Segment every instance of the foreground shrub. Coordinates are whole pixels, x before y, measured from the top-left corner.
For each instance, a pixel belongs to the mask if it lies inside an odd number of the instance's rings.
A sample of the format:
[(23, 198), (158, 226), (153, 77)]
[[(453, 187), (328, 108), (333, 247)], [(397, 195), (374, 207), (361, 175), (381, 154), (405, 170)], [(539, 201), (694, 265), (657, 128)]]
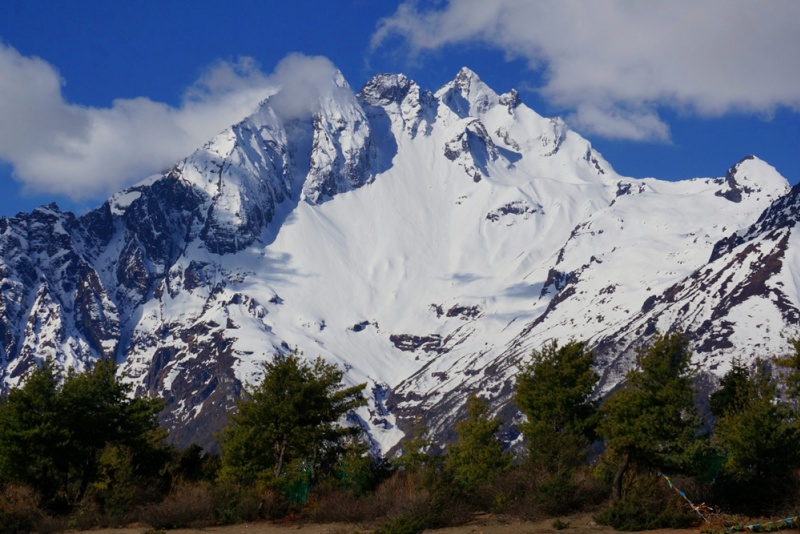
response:
[(35, 490), (28, 486), (17, 484), (9, 484), (3, 488), (0, 494), (0, 534), (8, 534), (27, 533), (34, 529), (42, 515), (38, 507), (39, 497)]
[(577, 471), (564, 481), (557, 477), (550, 483), (545, 483), (543, 488), (540, 492), (542, 510), (549, 515), (556, 515), (596, 510), (598, 506), (608, 499), (611, 489), (607, 484), (593, 476), (588, 467)]
[(368, 498), (360, 498), (347, 491), (336, 491), (320, 494), (305, 514), (313, 521), (320, 523), (360, 523), (374, 518), (374, 514), (370, 508)]
[(374, 521), (384, 516), (390, 504), (383, 497), (384, 491), (378, 488), (373, 493), (358, 493), (350, 489), (346, 489), (334, 481), (329, 481), (316, 488), (310, 505), (303, 513), (313, 521), (321, 523), (358, 523)]
[(387, 521), (375, 530), (375, 534), (418, 534), (424, 531), (427, 527), (427, 518), (410, 515), (399, 515)]
[(63, 516), (58, 516), (54, 517), (48, 516), (43, 516), (37, 523), (35, 531), (38, 534), (56, 534), (68, 530), (68, 519)]
[(167, 529), (209, 526), (213, 521), (214, 502), (211, 487), (206, 483), (199, 483), (179, 487), (171, 493), (161, 502), (143, 507), (139, 514), (139, 519), (154, 529)]
[(598, 479), (585, 467), (561, 475), (557, 475), (528, 464), (513, 469), (500, 477), (486, 490), (484, 495), (476, 494), (472, 499), (480, 498), (487, 505), (481, 509), (495, 513), (503, 513), (530, 520), (536, 520), (575, 513), (596, 511), (598, 506), (608, 499), (609, 485)]
[(311, 519), (318, 522), (341, 522), (356, 523), (382, 520), (386, 522), (405, 515), (416, 515), (420, 517), (428, 515), (432, 499), (430, 491), (424, 487), (425, 477), (422, 472), (411, 473), (397, 472), (378, 486), (373, 493), (358, 496), (352, 492), (336, 487), (330, 486), (318, 495), (315, 503), (307, 512)]
[(627, 531), (648, 530), (662, 528), (686, 528), (697, 524), (698, 517), (685, 503), (675, 491), (671, 489), (654, 473), (636, 473), (629, 475), (623, 497), (613, 501), (596, 516), (596, 521), (601, 524), (610, 526), (618, 530)]
[(472, 509), (463, 499), (461, 495), (453, 492), (444, 482), (440, 474), (427, 468), (421, 468), (413, 472), (399, 471), (378, 485), (374, 492), (360, 495), (333, 485), (323, 488), (316, 495), (314, 504), (306, 511), (309, 518), (318, 522), (342, 522), (351, 523), (380, 522), (376, 532), (391, 533), (416, 533), (426, 529), (443, 527), (461, 523), (470, 518)]
[(290, 504), (283, 493), (268, 487), (247, 486), (239, 485), (229, 481), (220, 481), (213, 489), (212, 495), (213, 501), (213, 518), (218, 524), (226, 525), (253, 521), (261, 518), (268, 519), (276, 519), (284, 516), (290, 512)]
[(72, 530), (87, 530), (105, 525), (105, 521), (102, 513), (97, 503), (90, 499), (85, 499), (76, 506), (68, 517), (67, 522), (68, 527)]

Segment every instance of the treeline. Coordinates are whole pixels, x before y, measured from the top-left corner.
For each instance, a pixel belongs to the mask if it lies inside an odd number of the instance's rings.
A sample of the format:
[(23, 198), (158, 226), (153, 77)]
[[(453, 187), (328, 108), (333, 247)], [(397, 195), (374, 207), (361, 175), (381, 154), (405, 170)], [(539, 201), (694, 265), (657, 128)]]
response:
[[(352, 411), (366, 402), (362, 386), (344, 387), (342, 370), (321, 360), (308, 361), (296, 354), (278, 356), (264, 365), (264, 381), (248, 390), (220, 436), (221, 455), (206, 455), (197, 446), (181, 451), (167, 444), (167, 433), (156, 424), (162, 401), (130, 397), (130, 386), (117, 376), (115, 363), (102, 359), (89, 371), (61, 375), (50, 361), (32, 370), (22, 385), (0, 400), (0, 532), (48, 532), (141, 522), (162, 529), (294, 517), (323, 522), (369, 522), (381, 532), (415, 532), (468, 520), (478, 510), (529, 518), (558, 517), (577, 512), (592, 512), (598, 522), (625, 530), (689, 526), (712, 516), (720, 529), (725, 517), (708, 508), (693, 509), (667, 482), (666, 475), (697, 503), (712, 503), (721, 511), (753, 517), (796, 513), (800, 500), (800, 341), (794, 340), (792, 355), (747, 366), (736, 360), (710, 398), (700, 398), (686, 337), (675, 333), (660, 335), (637, 353), (637, 360), (620, 387), (599, 404), (593, 395), (598, 382), (591, 354), (583, 343), (548, 344), (519, 366), (514, 402), (525, 417), (518, 425), (525, 443), (506, 451), (497, 437), (501, 424), (485, 401), (473, 395), (466, 402), (466, 417), (456, 425), (457, 440), (435, 455), (422, 418), (417, 422), (399, 457), (388, 460), (372, 456)], [(697, 405), (708, 405), (711, 419), (703, 421)], [(556, 519), (554, 529), (567, 524)]]

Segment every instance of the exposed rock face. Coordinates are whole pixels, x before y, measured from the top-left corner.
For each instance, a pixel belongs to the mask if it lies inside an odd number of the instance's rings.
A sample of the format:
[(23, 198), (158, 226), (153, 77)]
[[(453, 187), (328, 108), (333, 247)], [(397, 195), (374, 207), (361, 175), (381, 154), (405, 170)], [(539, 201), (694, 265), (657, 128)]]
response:
[(0, 221), (0, 382), (5, 388), (19, 384), (28, 368), (45, 357), (79, 370), (104, 357), (115, 357), (137, 394), (163, 396), (168, 402), (161, 419), (176, 442), (210, 447), (246, 384), (259, 381), (261, 361), (296, 348), (341, 365), (348, 383), (369, 383), (369, 405), (354, 414), (383, 452), (392, 450), (415, 415), (424, 414), (434, 435), (447, 440), (470, 392), (482, 392), (510, 422), (517, 412), (509, 403), (518, 361), (550, 339), (585, 338), (595, 349), (604, 392), (615, 386), (632, 363), (634, 348), (658, 331), (681, 327), (692, 337), (697, 363), (710, 373), (722, 374), (733, 356), (750, 357), (782, 352), (785, 341), (779, 336), (800, 321), (798, 236), (794, 233), (800, 212), (800, 197), (768, 164), (750, 156), (721, 177), (673, 183), (621, 177), (590, 145), (558, 119), (544, 119), (522, 103), (514, 90), (500, 96), (466, 68), (434, 94), (402, 75), (378, 74), (355, 96), (340, 76), (334, 77), (309, 116), (287, 118), (276, 111), (274, 96), (266, 99), (255, 113), (223, 132), (167, 172), (114, 195), (100, 207), (78, 218), (52, 205)]

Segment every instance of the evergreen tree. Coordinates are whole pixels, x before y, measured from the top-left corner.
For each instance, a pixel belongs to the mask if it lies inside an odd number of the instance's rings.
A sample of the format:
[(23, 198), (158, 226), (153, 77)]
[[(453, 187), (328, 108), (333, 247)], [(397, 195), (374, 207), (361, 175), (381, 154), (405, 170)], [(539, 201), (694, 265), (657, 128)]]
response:
[(488, 403), (471, 394), (466, 403), (467, 418), (457, 423), (458, 442), (449, 447), (445, 462), (446, 469), (452, 476), (455, 483), (468, 492), (492, 481), (495, 476), (508, 468), (511, 464), (511, 457), (504, 453), (502, 445), (496, 436), (500, 426), (499, 418), (489, 418)]
[(80, 374), (71, 371), (64, 382), (60, 397), (61, 407), (64, 413), (63, 422), (70, 430), (69, 461), (73, 471), (71, 493), (78, 500), (85, 494), (91, 482), (96, 479), (103, 459), (117, 461), (112, 458), (115, 454), (129, 457), (131, 465), (138, 466), (129, 471), (133, 475), (157, 472), (168, 460), (168, 452), (162, 441), (166, 438), (166, 432), (158, 427), (156, 415), (163, 407), (163, 401), (146, 398), (130, 398), (131, 386), (120, 381), (116, 373), (117, 367), (112, 359), (100, 359), (91, 370)]
[(167, 450), (163, 443), (164, 432), (159, 429), (156, 417), (164, 403), (150, 399), (130, 399), (130, 386), (122, 383), (116, 373), (117, 368), (113, 360), (103, 359), (97, 361), (92, 369), (81, 373), (70, 372), (63, 379), (49, 360), (32, 370), (21, 387), (11, 390), (5, 403), (0, 406), (0, 479), (22, 482), (35, 488), (48, 501), (56, 500), (69, 506), (82, 499), (92, 483), (98, 480), (103, 457), (108, 457), (108, 448), (112, 447), (130, 454), (138, 474), (157, 473), (167, 460)]
[(777, 385), (766, 362), (757, 359), (753, 372), (749, 372), (740, 362), (735, 362), (733, 367), (722, 379), (720, 389), (711, 396), (711, 411), (718, 419), (715, 427), (714, 442), (728, 457), (724, 465), (724, 474), (738, 482), (759, 482), (774, 486), (780, 482), (787, 482), (795, 469), (800, 466), (800, 433), (797, 426), (792, 422), (792, 410), (784, 403), (779, 402)]
[(572, 341), (560, 347), (554, 342), (533, 353), (530, 363), (522, 367), (516, 378), (515, 403), (527, 418), (527, 422), (519, 426), (525, 437), (529, 461), (533, 466), (541, 468), (554, 475), (569, 474), (583, 463), (594, 436), (596, 421), (596, 404), (591, 397), (599, 376), (592, 370), (593, 358), (582, 342)]
[(402, 454), (396, 462), (401, 468), (408, 472), (414, 472), (429, 465), (431, 458), (428, 451), (432, 445), (431, 441), (424, 436), (428, 430), (426, 425), (421, 417), (416, 417), (414, 421), (410, 438), (403, 443)]
[(721, 379), (719, 388), (711, 394), (709, 401), (709, 408), (712, 415), (718, 419), (730, 412), (740, 412), (750, 401), (755, 393), (754, 389), (755, 383), (750, 372), (739, 359), (735, 358), (732, 363), (732, 367)]
[(630, 465), (663, 469), (673, 472), (685, 472), (691, 468), (697, 449), (701, 422), (694, 404), (693, 374), (690, 368), (691, 354), (686, 337), (681, 333), (657, 334), (650, 346), (639, 350), (637, 356), (637, 365), (627, 373), (625, 387), (618, 390), (607, 399), (601, 410), (603, 417), (598, 428), (600, 435), (604, 438), (608, 453), (617, 459), (619, 465), (612, 486), (615, 500), (621, 498), (623, 478)]
[(295, 353), (287, 355), (276, 355), (273, 360), (264, 364), (264, 379), (258, 386), (248, 389), (245, 397), (237, 404), (238, 410), (221, 434), (223, 475), (247, 483), (259, 480), (276, 480), (286, 473), (287, 467), (294, 462), (294, 467), (308, 473), (322, 468), (332, 468), (342, 451), (344, 437), (359, 433), (360, 428), (340, 426), (338, 421), (350, 411), (367, 403), (362, 394), (365, 384), (345, 388), (341, 382), (343, 371), (319, 358), (310, 364)]
[(800, 337), (795, 337), (788, 339), (792, 349), (789, 355), (775, 359), (777, 365), (783, 368), (784, 373), (785, 395), (796, 412), (800, 407)]
[(41, 493), (44, 499), (51, 498), (62, 485), (67, 473), (68, 457), (65, 445), (69, 440), (70, 432), (62, 423), (63, 411), (59, 405), (60, 377), (50, 360), (34, 368), (21, 387), (12, 389), (4, 403), (0, 407), (0, 481), (15, 481), (31, 486)]
[(342, 488), (357, 496), (362, 496), (374, 491), (378, 484), (390, 476), (393, 471), (391, 463), (387, 460), (372, 453), (368, 444), (361, 435), (353, 435), (345, 439), (343, 451), (335, 467), (335, 475)]

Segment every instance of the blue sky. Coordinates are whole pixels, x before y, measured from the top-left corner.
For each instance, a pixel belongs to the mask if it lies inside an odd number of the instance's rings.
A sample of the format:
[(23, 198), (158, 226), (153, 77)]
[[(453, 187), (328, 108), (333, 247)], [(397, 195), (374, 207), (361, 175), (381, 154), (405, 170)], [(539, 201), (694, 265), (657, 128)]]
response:
[(81, 1), (3, 0), (0, 11), (0, 215), (9, 216), (52, 201), (80, 213), (100, 204), (109, 194), (175, 162), (218, 131), (240, 119), (277, 76), (272, 73), (289, 53), (328, 57), (356, 90), (376, 72), (403, 72), (426, 88), (436, 90), (466, 64), (499, 93), (517, 87), (525, 103), (545, 116), (559, 115), (594, 145), (619, 172), (628, 176), (673, 179), (724, 175), (727, 168), (751, 152), (773, 165), (793, 184), (800, 182), (800, 37), (800, 2), (725, 0), (637, 3), (609, 0), (594, 2), (530, 2), (526, 0), (451, 0), (402, 2), (389, 0), (197, 1)]

